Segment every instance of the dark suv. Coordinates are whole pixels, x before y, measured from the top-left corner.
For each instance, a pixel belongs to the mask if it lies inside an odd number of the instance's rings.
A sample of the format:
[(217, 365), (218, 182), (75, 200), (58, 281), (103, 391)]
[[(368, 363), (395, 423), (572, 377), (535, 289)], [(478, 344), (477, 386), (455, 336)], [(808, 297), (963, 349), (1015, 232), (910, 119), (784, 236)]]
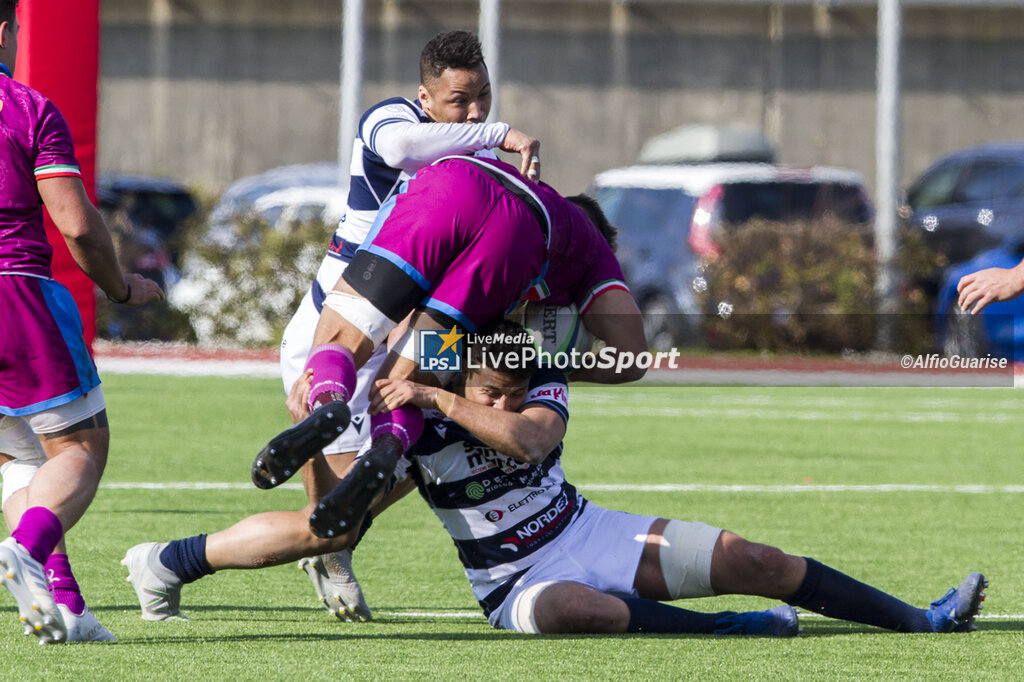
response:
[(935, 254), (940, 267), (969, 260), (981, 251), (996, 247), (1008, 237), (1024, 232), (1024, 141), (986, 144), (955, 152), (940, 159), (918, 177), (907, 192), (907, 203), (900, 211), (904, 219), (923, 232), (926, 243)]
[(703, 269), (706, 260), (718, 254), (717, 234), (757, 218), (769, 221), (813, 220), (830, 213), (844, 222), (859, 224), (869, 223), (874, 215), (860, 175), (852, 170), (828, 167), (797, 168), (760, 163), (712, 163), (704, 164), (635, 166), (607, 171), (595, 177), (591, 190), (613, 223), (620, 229), (618, 254), (626, 279), (645, 317), (649, 342), (658, 349), (677, 343), (701, 342), (696, 330), (702, 310), (696, 296), (708, 288)]

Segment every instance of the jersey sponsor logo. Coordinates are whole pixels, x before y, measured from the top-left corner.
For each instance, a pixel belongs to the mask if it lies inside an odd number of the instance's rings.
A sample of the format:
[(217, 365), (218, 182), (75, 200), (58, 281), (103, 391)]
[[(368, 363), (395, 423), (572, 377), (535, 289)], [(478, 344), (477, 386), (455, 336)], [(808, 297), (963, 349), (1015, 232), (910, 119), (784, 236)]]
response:
[(468, 484), (465, 488), (465, 494), (469, 499), (478, 500), (484, 497), (486, 490), (483, 484), (474, 481)]
[(474, 474), (493, 468), (499, 468), (506, 474), (530, 466), (526, 463), (520, 462), (509, 456), (505, 455), (490, 447), (464, 442), (467, 465)]
[(497, 523), (499, 521), (503, 518), (504, 514), (501, 510), (495, 509), (488, 510), (484, 515), (487, 520), (493, 523)]
[(576, 507), (576, 497), (570, 498), (564, 491), (561, 496), (547, 509), (536, 517), (521, 525), (516, 531), (516, 536), (522, 544), (528, 546), (544, 540), (561, 530), (571, 516)]
[(514, 537), (507, 537), (503, 539), (500, 548), (506, 550), (514, 552), (518, 552), (520, 540)]
[(544, 488), (532, 490), (522, 499), (516, 502), (509, 504), (507, 508), (510, 513), (526, 505), (537, 497), (545, 493), (550, 487), (550, 486)]
[(560, 387), (543, 388), (532, 391), (527, 397), (526, 401), (543, 398), (550, 399), (564, 405), (568, 404), (566, 387), (558, 386)]

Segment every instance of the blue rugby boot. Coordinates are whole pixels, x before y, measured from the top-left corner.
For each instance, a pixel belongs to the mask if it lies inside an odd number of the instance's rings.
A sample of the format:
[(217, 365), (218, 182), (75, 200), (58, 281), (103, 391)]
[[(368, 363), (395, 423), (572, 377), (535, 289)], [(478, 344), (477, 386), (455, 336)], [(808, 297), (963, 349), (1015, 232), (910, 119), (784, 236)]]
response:
[(716, 623), (719, 627), (712, 634), (719, 635), (738, 635), (780, 637), (796, 637), (800, 632), (797, 613), (793, 607), (788, 605), (780, 605), (767, 610), (756, 612), (744, 612), (732, 614), (719, 619)]
[(957, 588), (951, 588), (940, 598), (932, 602), (927, 611), (927, 617), (934, 632), (940, 633), (957, 632), (970, 632), (976, 630), (975, 618), (982, 609), (982, 603), (986, 596), (983, 590), (988, 587), (988, 582), (980, 572), (973, 572)]

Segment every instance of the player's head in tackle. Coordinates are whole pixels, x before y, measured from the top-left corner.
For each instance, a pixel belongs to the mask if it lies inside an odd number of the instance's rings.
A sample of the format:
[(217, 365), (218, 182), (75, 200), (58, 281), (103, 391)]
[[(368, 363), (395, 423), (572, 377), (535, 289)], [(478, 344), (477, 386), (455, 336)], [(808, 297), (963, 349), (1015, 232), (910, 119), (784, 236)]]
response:
[(441, 123), (479, 123), (485, 121), (490, 111), (492, 100), (491, 86), (480, 43), (475, 35), (467, 31), (457, 30), (438, 34), (426, 44), (421, 54), (420, 67), (421, 84), (418, 89), (418, 99), (423, 110), (433, 121)]
[(505, 411), (517, 411), (525, 399), (530, 380), (537, 367), (532, 354), (527, 352), (532, 349), (529, 333), (521, 326), (509, 320), (501, 319), (483, 326), (467, 345), (467, 357), (466, 368), (454, 377), (451, 389), (458, 395), (473, 402)]

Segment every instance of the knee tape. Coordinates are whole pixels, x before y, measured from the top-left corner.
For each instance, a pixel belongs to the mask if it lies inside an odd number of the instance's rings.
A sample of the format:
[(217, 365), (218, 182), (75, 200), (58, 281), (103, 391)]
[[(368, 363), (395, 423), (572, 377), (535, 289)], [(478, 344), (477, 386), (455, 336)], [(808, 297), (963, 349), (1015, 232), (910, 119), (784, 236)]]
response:
[(324, 301), (324, 306), (329, 308), (338, 314), (355, 327), (376, 347), (382, 344), (390, 333), (397, 325), (365, 298), (359, 296), (331, 290), (327, 295)]
[(0, 476), (2, 476), (2, 499), (0, 505), (5, 505), (10, 497), (18, 491), (27, 487), (35, 474), (46, 460), (44, 456), (40, 459), (14, 459), (0, 466)]
[(536, 603), (541, 593), (556, 581), (545, 581), (530, 586), (521, 592), (515, 599), (512, 605), (512, 611), (511, 618), (513, 629), (517, 631), (532, 634), (540, 633), (535, 621), (534, 610)]
[(702, 523), (670, 520), (663, 531), (661, 544), (659, 550), (659, 559), (663, 576), (671, 599), (714, 596), (710, 581), (712, 552), (722, 530)]

